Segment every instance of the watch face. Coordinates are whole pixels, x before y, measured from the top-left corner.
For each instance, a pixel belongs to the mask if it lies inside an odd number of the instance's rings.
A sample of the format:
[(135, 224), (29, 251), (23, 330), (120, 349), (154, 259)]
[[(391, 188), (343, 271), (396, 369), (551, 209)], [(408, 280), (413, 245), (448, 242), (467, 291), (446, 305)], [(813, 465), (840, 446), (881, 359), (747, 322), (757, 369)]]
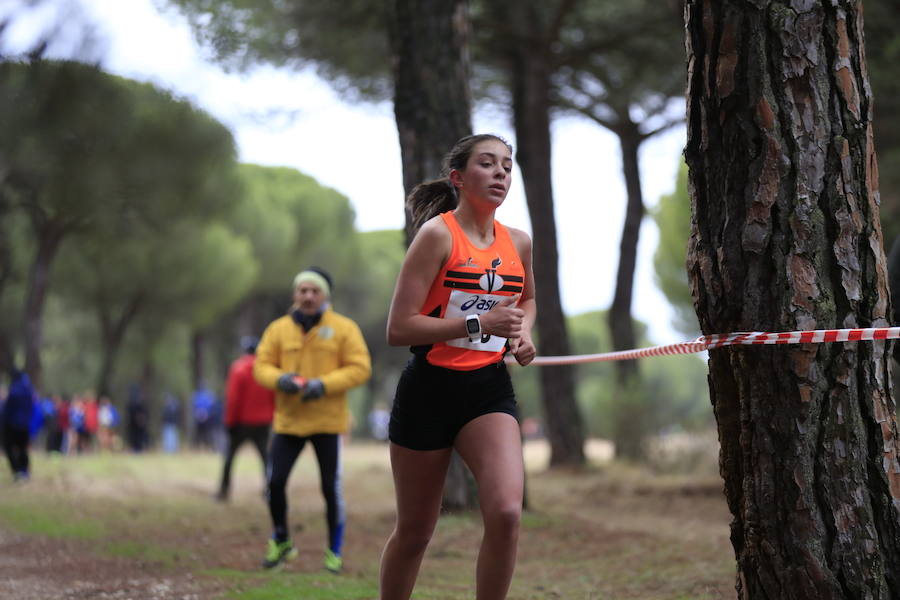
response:
[(467, 331), (471, 334), (475, 334), (480, 332), (480, 324), (477, 318), (470, 318), (466, 320)]

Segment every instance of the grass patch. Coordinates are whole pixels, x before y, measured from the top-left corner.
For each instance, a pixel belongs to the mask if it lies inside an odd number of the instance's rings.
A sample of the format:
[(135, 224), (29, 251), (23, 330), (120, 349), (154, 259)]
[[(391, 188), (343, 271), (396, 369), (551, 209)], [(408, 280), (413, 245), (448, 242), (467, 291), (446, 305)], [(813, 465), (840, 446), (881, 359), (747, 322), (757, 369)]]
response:
[(68, 538), (86, 540), (93, 540), (103, 538), (107, 533), (102, 522), (89, 519), (78, 518), (74, 519), (68, 518), (65, 511), (56, 506), (47, 506), (40, 504), (15, 504), (5, 499), (0, 510), (0, 522), (9, 527), (21, 533), (52, 538)]
[(147, 544), (132, 540), (118, 540), (107, 542), (104, 547), (104, 553), (110, 556), (120, 557), (137, 560), (144, 562), (152, 562), (159, 566), (170, 568), (175, 566), (179, 561), (179, 553), (170, 549), (161, 547), (151, 544)]
[(362, 581), (355, 578), (330, 574), (309, 574), (275, 573), (263, 576), (235, 571), (215, 571), (214, 574), (240, 583), (242, 588), (247, 585), (247, 589), (236, 590), (228, 594), (227, 598), (238, 600), (281, 600), (287, 598), (302, 598), (306, 600), (369, 600), (378, 596), (377, 584), (367, 581)]

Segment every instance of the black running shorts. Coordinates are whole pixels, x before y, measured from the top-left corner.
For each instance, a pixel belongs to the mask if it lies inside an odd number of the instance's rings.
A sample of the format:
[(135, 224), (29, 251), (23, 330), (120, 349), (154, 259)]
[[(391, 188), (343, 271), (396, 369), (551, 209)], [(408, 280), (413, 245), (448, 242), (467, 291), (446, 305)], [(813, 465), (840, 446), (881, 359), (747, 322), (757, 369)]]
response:
[(501, 361), (472, 371), (458, 371), (430, 365), (424, 357), (415, 356), (409, 362), (401, 375), (397, 388), (390, 419), (389, 436), (390, 441), (402, 447), (421, 451), (442, 449), (452, 447), (457, 434), (469, 422), (480, 416), (496, 412), (507, 413), (518, 419), (517, 405), (511, 380), (505, 364)]

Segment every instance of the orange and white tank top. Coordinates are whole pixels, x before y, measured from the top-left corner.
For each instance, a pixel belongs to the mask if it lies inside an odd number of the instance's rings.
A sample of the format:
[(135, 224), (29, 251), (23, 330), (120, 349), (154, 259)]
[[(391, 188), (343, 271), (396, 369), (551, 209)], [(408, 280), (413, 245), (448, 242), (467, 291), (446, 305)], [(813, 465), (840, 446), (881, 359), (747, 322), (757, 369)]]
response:
[[(431, 286), (420, 314), (443, 318), (458, 318), (473, 314), (485, 314), (506, 297), (522, 293), (525, 275), (524, 266), (506, 227), (494, 220), (494, 241), (488, 248), (482, 249), (473, 245), (461, 228), (452, 211), (440, 214), (452, 235), (452, 248), (449, 257)], [(464, 337), (436, 343), (430, 346), (413, 348), (414, 353), (427, 350), (426, 357), (430, 364), (455, 370), (473, 370), (502, 360), (507, 338), (482, 333), (481, 339), (472, 341)]]

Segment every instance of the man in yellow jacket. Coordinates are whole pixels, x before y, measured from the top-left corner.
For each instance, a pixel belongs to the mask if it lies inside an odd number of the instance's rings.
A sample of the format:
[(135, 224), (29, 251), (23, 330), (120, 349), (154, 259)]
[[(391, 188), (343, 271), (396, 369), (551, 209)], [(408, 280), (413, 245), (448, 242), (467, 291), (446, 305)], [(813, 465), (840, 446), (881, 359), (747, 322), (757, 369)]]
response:
[(349, 431), (350, 419), (346, 391), (365, 382), (371, 374), (370, 355), (358, 325), (350, 319), (333, 311), (330, 306), (332, 283), (330, 275), (322, 269), (312, 267), (299, 273), (294, 280), (293, 303), (290, 313), (268, 324), (257, 347), (253, 375), (262, 386), (276, 390), (275, 408), (267, 483), (268, 501), (273, 524), (273, 535), (269, 540), (263, 567), (271, 569), (296, 556), (297, 552), (288, 533), (286, 484), (294, 463), (308, 440), (313, 445), (319, 466), (330, 541), (325, 552), (325, 568), (338, 573), (343, 565), (341, 555), (345, 518), (341, 479), (340, 435)]

